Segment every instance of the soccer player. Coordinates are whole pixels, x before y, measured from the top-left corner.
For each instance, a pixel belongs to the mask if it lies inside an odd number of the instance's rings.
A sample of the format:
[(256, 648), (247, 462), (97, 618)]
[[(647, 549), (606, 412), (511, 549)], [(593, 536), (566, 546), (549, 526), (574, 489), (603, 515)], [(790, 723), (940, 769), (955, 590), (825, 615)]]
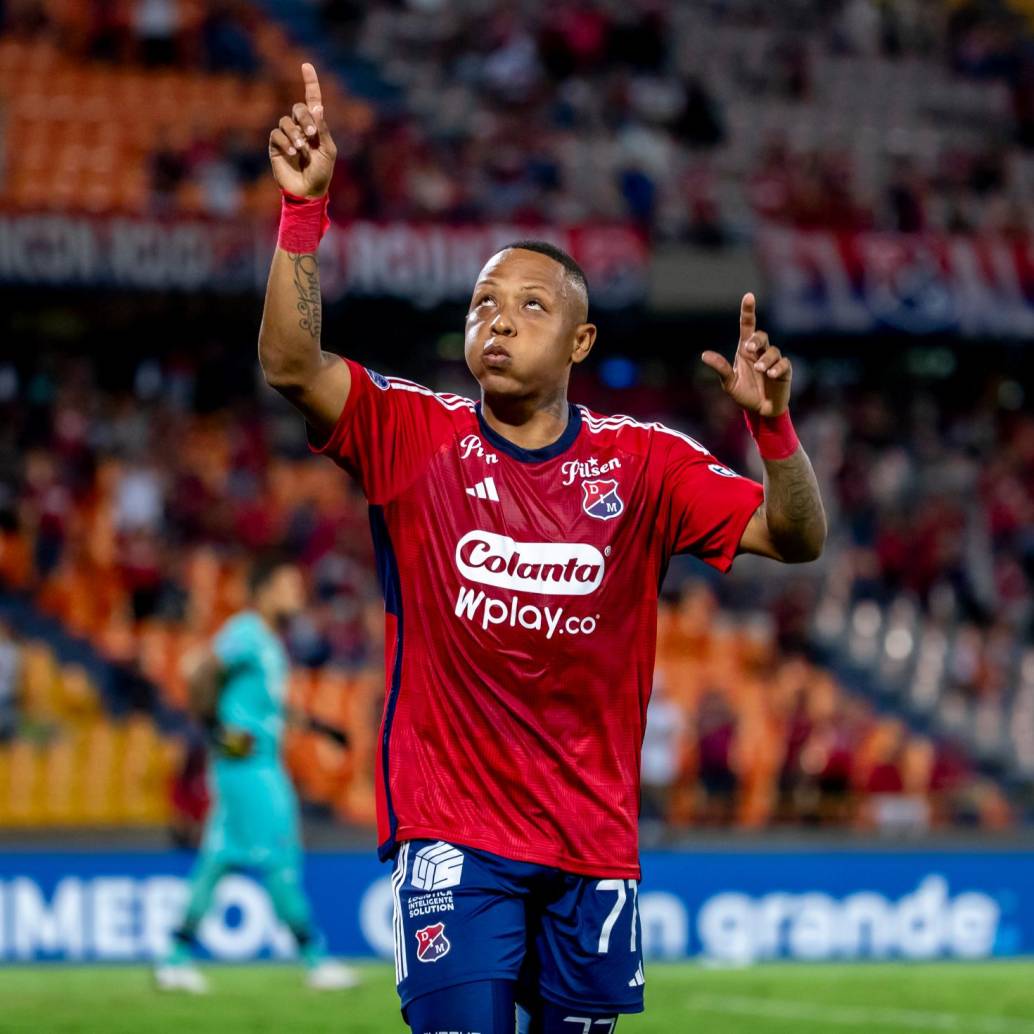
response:
[(326, 957), (322, 937), (313, 924), (300, 873), (301, 854), (295, 793), (279, 757), (285, 719), (298, 721), (331, 735), (334, 731), (321, 723), (288, 713), (285, 700), (288, 658), (279, 636), (304, 603), (304, 584), (298, 568), (278, 557), (266, 557), (252, 564), (249, 581), (251, 607), (230, 618), (220, 629), (207, 656), (199, 660), (190, 679), (192, 707), (207, 726), (213, 745), (212, 786), (215, 804), (205, 828), (199, 859), (191, 880), (191, 892), (185, 915), (174, 935), (171, 952), (154, 971), (159, 989), (205, 993), (208, 983), (192, 961), (198, 927), (210, 908), (218, 881), (230, 871), (251, 870), (260, 874), (279, 918), (295, 936), (306, 970), (306, 984), (321, 991), (352, 987), (357, 981), (352, 970)]
[(655, 653), (657, 595), (671, 555), (690, 552), (723, 572), (745, 551), (789, 563), (815, 559), (824, 545), (825, 519), (814, 474), (787, 415), (792, 365), (756, 326), (755, 298), (744, 296), (735, 359), (703, 353), (730, 397), (743, 407), (765, 463), (765, 487), (735, 474), (693, 439), (661, 425), (599, 415), (566, 399), (571, 367), (586, 360), (595, 342), (584, 273), (566, 253), (544, 242), (520, 241), (489, 258), (474, 286), (466, 322), (465, 357), (481, 391), (478, 402), (379, 374), (322, 349), (318, 243), (326, 225), (326, 196), (336, 155), (314, 68), (302, 65), (305, 96), (270, 134), (269, 151), (275, 179), (284, 192), (280, 233), (268, 283), (258, 351), (266, 379), (305, 415), (313, 449), (332, 458), (357, 480), (370, 503), (370, 519), (386, 604), (387, 683), (376, 779), (380, 856), (394, 861), (395, 972), (404, 1015), (415, 1034), (448, 1031), (513, 1034), (515, 1022), (529, 1034), (603, 1034), (614, 1030), (619, 1014), (642, 1011), (644, 979), (637, 897), (640, 874), (637, 839), (639, 760)]

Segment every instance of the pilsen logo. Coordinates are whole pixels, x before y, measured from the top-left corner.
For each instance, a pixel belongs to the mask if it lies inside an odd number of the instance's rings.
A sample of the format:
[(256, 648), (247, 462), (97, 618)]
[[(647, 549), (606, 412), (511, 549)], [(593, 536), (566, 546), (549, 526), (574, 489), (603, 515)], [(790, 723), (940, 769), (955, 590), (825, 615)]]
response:
[(601, 463), (593, 457), (585, 461), (569, 461), (562, 464), (561, 471), (564, 479), (561, 483), (565, 486), (572, 485), (576, 477), (587, 478), (591, 477), (595, 478), (601, 475), (621, 467), (620, 459), (615, 457), (608, 461)]
[(522, 543), (505, 536), (479, 530), (467, 533), (456, 546), (455, 563), (463, 576), (475, 582), (521, 591), (553, 595), (589, 595), (601, 584), (605, 567), (604, 557), (595, 547), (582, 543)]

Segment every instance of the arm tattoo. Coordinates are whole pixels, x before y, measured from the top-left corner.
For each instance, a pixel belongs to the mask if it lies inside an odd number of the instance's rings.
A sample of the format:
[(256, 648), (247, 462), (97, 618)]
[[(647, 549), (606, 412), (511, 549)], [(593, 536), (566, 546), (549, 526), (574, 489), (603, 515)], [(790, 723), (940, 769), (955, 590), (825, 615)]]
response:
[(765, 512), (772, 541), (787, 560), (810, 558), (821, 550), (826, 535), (826, 520), (817, 481), (811, 463), (803, 449), (798, 449), (794, 455), (784, 460), (765, 462)]
[(289, 254), (294, 269), (294, 283), (298, 296), (297, 309), (300, 314), (299, 327), (310, 335), (315, 341), (320, 339), (322, 320), (322, 308), (318, 261), (315, 254)]

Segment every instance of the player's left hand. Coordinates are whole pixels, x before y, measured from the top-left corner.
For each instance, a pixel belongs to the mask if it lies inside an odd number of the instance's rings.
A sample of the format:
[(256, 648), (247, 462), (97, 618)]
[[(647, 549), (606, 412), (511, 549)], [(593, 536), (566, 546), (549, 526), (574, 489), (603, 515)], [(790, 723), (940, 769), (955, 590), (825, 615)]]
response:
[(254, 738), (252, 734), (244, 730), (228, 728), (220, 725), (213, 732), (213, 744), (222, 757), (236, 760), (250, 757), (254, 748)]
[(788, 409), (791, 386), (792, 370), (790, 360), (771, 344), (766, 333), (756, 329), (756, 298), (751, 292), (744, 296), (741, 305), (739, 341), (732, 365), (720, 353), (706, 350), (701, 357), (704, 363), (716, 371), (721, 379), (723, 389), (738, 405), (763, 417), (777, 417)]

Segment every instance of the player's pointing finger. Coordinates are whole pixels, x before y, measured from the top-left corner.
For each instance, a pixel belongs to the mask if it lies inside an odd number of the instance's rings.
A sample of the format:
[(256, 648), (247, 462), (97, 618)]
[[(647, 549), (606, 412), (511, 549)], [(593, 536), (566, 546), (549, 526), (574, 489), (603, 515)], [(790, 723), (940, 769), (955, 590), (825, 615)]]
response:
[(740, 344), (746, 343), (756, 331), (756, 300), (753, 293), (746, 293), (743, 298), (741, 305), (740, 324)]
[[(322, 116), (322, 96), (318, 77), (314, 66), (306, 61), (301, 67), (305, 93), (305, 103), (315, 115)], [(318, 105), (320, 110), (318, 112), (314, 110)]]

